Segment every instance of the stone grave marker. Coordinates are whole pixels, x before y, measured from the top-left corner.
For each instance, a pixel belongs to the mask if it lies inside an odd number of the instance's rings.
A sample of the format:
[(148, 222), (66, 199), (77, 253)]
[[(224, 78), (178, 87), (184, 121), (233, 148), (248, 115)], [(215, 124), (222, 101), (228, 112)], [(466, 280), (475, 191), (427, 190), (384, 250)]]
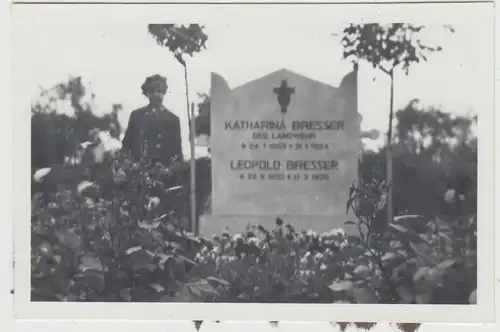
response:
[(220, 232), (228, 225), (230, 232), (242, 232), (248, 224), (262, 224), (266, 227), (273, 227), (277, 216), (294, 225), (296, 229), (310, 229), (320, 232), (344, 226), (345, 220), (354, 220), (352, 215), (346, 213), (349, 188), (358, 178), (358, 160), (361, 146), (360, 117), (357, 111), (357, 72), (352, 72), (345, 76), (339, 87), (333, 87), (295, 73), (286, 69), (282, 69), (238, 87), (231, 89), (224, 78), (212, 73), (211, 92), (211, 133), (210, 144), (212, 159), (212, 215), (204, 215), (200, 220), (200, 234), (209, 235)]

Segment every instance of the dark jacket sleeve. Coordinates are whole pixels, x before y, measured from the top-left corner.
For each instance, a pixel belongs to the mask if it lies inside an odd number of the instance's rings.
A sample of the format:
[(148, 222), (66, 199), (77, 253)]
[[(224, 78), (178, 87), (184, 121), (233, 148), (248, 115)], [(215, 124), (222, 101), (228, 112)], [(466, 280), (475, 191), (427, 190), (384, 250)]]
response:
[(122, 150), (126, 152), (132, 152), (135, 133), (136, 119), (136, 111), (133, 111), (130, 116), (127, 128), (126, 129), (123, 140), (122, 141)]

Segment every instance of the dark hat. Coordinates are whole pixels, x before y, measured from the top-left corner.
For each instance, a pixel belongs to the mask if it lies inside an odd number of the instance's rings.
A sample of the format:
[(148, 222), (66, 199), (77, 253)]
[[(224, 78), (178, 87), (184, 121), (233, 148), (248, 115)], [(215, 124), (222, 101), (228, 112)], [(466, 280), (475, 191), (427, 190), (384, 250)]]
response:
[(165, 88), (165, 91), (168, 87), (166, 78), (160, 75), (157, 74), (146, 78), (145, 82), (142, 84), (141, 88), (143, 93), (146, 94), (151, 87), (159, 85)]

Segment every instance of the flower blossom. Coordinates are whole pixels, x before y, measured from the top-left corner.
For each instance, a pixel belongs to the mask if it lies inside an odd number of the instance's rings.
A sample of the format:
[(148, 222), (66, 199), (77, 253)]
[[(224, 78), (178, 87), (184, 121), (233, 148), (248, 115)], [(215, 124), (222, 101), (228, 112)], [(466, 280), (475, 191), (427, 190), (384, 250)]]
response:
[(253, 238), (249, 238), (247, 241), (248, 244), (252, 244), (258, 246), (258, 245), (260, 242), (258, 238), (252, 237)]
[(93, 183), (88, 181), (83, 181), (77, 186), (77, 190), (80, 195), (83, 191), (93, 185)]
[(322, 253), (318, 252), (319, 253), (316, 253), (314, 257), (314, 261), (317, 263), (323, 259), (324, 255)]
[(46, 167), (48, 168), (43, 168), (39, 169), (34, 173), (33, 177), (36, 182), (41, 182), (46, 175), (50, 173), (51, 169), (50, 167)]
[(334, 236), (345, 237), (345, 235), (346, 235), (344, 230), (340, 228), (336, 229), (332, 229), (329, 233)]
[(308, 251), (309, 252), (305, 252), (307, 253), (301, 258), (300, 263), (304, 265), (308, 263), (308, 259), (311, 255), (312, 254)]
[(147, 210), (150, 211), (155, 208), (160, 204), (160, 198), (158, 197), (150, 197), (147, 204)]
[(307, 236), (314, 237), (318, 236), (317, 235), (317, 233), (312, 230), (308, 230), (307, 232)]
[(449, 189), (445, 192), (444, 196), (444, 200), (447, 204), (451, 204), (455, 202), (456, 192), (454, 189)]

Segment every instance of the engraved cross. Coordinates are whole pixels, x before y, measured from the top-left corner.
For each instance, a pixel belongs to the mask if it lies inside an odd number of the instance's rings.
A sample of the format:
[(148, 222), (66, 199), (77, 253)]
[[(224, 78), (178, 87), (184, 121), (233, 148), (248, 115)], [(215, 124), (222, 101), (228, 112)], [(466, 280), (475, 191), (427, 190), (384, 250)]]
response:
[(281, 111), (283, 114), (287, 112), (287, 109), (289, 105), (291, 97), (291, 95), (295, 93), (295, 88), (293, 87), (288, 86), (288, 84), (287, 80), (282, 80), (280, 86), (273, 89), (273, 92), (277, 95), (277, 99), (279, 104), (281, 108)]

